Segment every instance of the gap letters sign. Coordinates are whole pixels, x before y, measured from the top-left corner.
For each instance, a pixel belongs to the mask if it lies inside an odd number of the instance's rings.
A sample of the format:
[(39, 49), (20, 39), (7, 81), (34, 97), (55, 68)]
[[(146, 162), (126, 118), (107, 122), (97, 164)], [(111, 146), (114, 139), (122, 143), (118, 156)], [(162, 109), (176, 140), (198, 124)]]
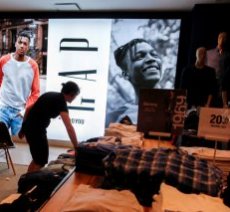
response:
[[(60, 91), (62, 82), (73, 81), (79, 85), (80, 89), (80, 94), (68, 107), (72, 123), (77, 133), (79, 142), (94, 137), (102, 136), (104, 134), (105, 122), (105, 113), (106, 109), (108, 72), (111, 29), (111, 20), (81, 19), (49, 19), (48, 38), (48, 53), (47, 76), (47, 91)], [(48, 129), (48, 139), (69, 140), (66, 130), (60, 118), (53, 119)]]

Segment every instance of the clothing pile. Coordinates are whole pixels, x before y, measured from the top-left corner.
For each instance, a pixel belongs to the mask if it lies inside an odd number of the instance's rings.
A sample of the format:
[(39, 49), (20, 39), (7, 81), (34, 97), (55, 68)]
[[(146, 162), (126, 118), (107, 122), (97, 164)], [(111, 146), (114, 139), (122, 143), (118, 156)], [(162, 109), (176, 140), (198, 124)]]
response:
[(121, 139), (117, 137), (113, 136), (103, 136), (105, 137), (92, 138), (84, 142), (79, 143), (78, 145), (76, 157), (76, 167), (75, 171), (79, 172), (78, 171), (90, 174), (102, 176), (104, 175), (104, 168), (103, 159), (117, 148), (127, 148), (129, 149), (133, 146), (127, 145), (123, 145), (123, 143)]
[(110, 153), (103, 161), (105, 168), (105, 180), (102, 187), (110, 188), (129, 189), (135, 193), (140, 203), (145, 206), (150, 206), (152, 202), (152, 196), (159, 192), (160, 185), (163, 181), (177, 188), (184, 193), (202, 193), (213, 196), (217, 196), (223, 185), (223, 172), (212, 164), (188, 154), (183, 151), (174, 149), (164, 149), (164, 148), (145, 150), (136, 148), (128, 149), (121, 149), (117, 148), (114, 152)]
[(25, 211), (30, 212), (37, 211), (42, 205), (53, 193), (57, 188), (64, 180), (68, 173), (69, 173), (74, 169), (75, 161), (75, 156), (67, 153), (62, 153), (64, 154), (60, 154), (56, 160), (52, 161), (45, 167), (38, 171), (26, 173), (21, 175), (18, 182), (18, 192), (16, 196), (12, 201), (0, 204), (0, 211), (4, 212), (10, 211), (14, 212), (21, 211)]
[(218, 197), (214, 197), (204, 194), (187, 194), (183, 193), (174, 187), (166, 184), (162, 183), (160, 187), (160, 189), (159, 193), (160, 194), (154, 195), (154, 201), (152, 205), (152, 210), (155, 212), (171, 211), (190, 212), (196, 212), (200, 211), (205, 212), (215, 212), (219, 211), (224, 212), (229, 212), (230, 210), (227, 206), (223, 204), (223, 200), (222, 199)]
[(82, 212), (82, 211), (93, 212), (103, 211), (124, 212), (142, 212), (144, 211), (142, 206), (140, 205), (132, 192), (131, 192), (127, 190), (119, 191), (114, 189), (108, 190), (98, 188), (94, 188), (88, 185), (81, 184), (76, 191), (72, 197), (66, 204), (62, 209), (63, 212), (73, 211), (77, 211)]
[(118, 123), (110, 123), (108, 128), (105, 129), (105, 136), (114, 136), (119, 138), (122, 140), (122, 144), (128, 145), (137, 146), (141, 147), (143, 144), (143, 133), (137, 131), (137, 126), (135, 125), (130, 125)]

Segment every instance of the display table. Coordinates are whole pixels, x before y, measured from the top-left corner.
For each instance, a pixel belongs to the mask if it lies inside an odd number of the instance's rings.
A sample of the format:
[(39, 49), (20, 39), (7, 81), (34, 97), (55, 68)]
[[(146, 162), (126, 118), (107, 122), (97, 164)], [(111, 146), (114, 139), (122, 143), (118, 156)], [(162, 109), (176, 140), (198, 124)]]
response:
[(78, 173), (74, 171), (72, 171), (69, 176), (69, 177), (59, 188), (51, 197), (41, 208), (39, 211), (43, 212), (54, 211), (61, 211), (65, 204), (72, 196), (75, 192), (77, 188), (80, 184), (88, 184), (93, 186), (97, 186), (97, 184), (101, 184), (100, 183), (103, 178), (99, 176), (94, 176), (82, 173)]
[[(76, 172), (73, 170), (66, 179), (56, 190), (47, 202), (41, 207), (39, 211), (43, 212), (56, 211), (62, 211), (62, 210), (65, 205), (70, 199), (76, 191), (79, 185), (82, 184), (92, 185), (93, 187), (97, 187), (102, 182), (103, 178), (102, 176), (88, 175), (88, 174)], [(148, 148), (146, 149), (153, 148), (164, 147), (171, 148), (175, 148), (171, 143), (170, 141), (162, 141), (151, 139), (144, 139), (143, 146), (143, 148)], [(144, 211), (150, 211), (151, 209), (152, 208), (143, 207)]]

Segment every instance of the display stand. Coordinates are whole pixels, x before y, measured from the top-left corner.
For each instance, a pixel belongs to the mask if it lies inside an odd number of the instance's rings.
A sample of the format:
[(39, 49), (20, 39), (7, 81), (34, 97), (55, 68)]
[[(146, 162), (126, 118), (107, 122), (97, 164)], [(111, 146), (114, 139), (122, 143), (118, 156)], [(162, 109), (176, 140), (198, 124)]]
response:
[(186, 108), (186, 90), (158, 89), (142, 89), (140, 92), (137, 127), (137, 131), (145, 133), (145, 135), (154, 137), (158, 139), (158, 146), (160, 146), (161, 139), (165, 140), (166, 139), (171, 138), (172, 135), (180, 135), (183, 129), (184, 123), (184, 119)]
[(158, 143), (158, 149), (160, 146), (160, 142), (162, 141), (162, 137), (165, 138), (170, 138), (171, 137), (171, 133), (161, 132), (157, 132), (151, 131), (147, 134), (150, 136), (153, 136), (157, 137)]
[(214, 141), (215, 143), (213, 159), (213, 160), (214, 165), (216, 161), (216, 157), (217, 143), (220, 142), (225, 142), (225, 143), (230, 141), (230, 109), (218, 108), (208, 108), (202, 107), (200, 110), (199, 118), (198, 131), (198, 137), (201, 137), (209, 141)]
[(215, 162), (216, 157), (216, 153), (217, 145), (217, 140), (215, 140), (214, 154), (213, 158), (213, 162), (214, 166), (215, 164), (216, 160)]
[(205, 138), (206, 140), (215, 142), (214, 148), (213, 161), (214, 166), (216, 163), (216, 158), (217, 144), (219, 142), (229, 142), (229, 138), (228, 140), (224, 140), (223, 138), (217, 137), (204, 136), (204, 140)]
[(9, 148), (13, 148), (14, 146), (13, 141), (12, 143), (11, 137), (9, 133), (8, 129), (4, 123), (2, 122), (0, 122), (0, 149), (3, 149), (5, 153), (6, 160), (8, 168), (10, 168), (11, 165), (14, 175), (16, 175), (16, 172), (14, 166), (9, 150)]

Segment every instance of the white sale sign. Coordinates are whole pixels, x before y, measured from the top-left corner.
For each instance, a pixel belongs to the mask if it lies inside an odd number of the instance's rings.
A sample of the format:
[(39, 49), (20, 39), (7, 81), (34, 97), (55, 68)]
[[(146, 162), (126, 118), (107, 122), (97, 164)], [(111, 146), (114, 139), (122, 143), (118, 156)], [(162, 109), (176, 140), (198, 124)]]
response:
[[(90, 138), (104, 135), (107, 88), (108, 75), (111, 28), (111, 20), (99, 19), (100, 20), (84, 19), (50, 19), (48, 26), (48, 47), (47, 82), (47, 91), (55, 91), (60, 92), (62, 82), (72, 81), (76, 82), (80, 88), (80, 94), (75, 100), (75, 101), (68, 105), (70, 117), (80, 142)], [(53, 119), (48, 129), (47, 134), (49, 139), (65, 140), (69, 140), (66, 130), (60, 118)]]
[(203, 137), (207, 139), (221, 141), (226, 142), (230, 140), (230, 109), (220, 108), (208, 108), (202, 107), (200, 110), (199, 121), (198, 132), (198, 136)]

